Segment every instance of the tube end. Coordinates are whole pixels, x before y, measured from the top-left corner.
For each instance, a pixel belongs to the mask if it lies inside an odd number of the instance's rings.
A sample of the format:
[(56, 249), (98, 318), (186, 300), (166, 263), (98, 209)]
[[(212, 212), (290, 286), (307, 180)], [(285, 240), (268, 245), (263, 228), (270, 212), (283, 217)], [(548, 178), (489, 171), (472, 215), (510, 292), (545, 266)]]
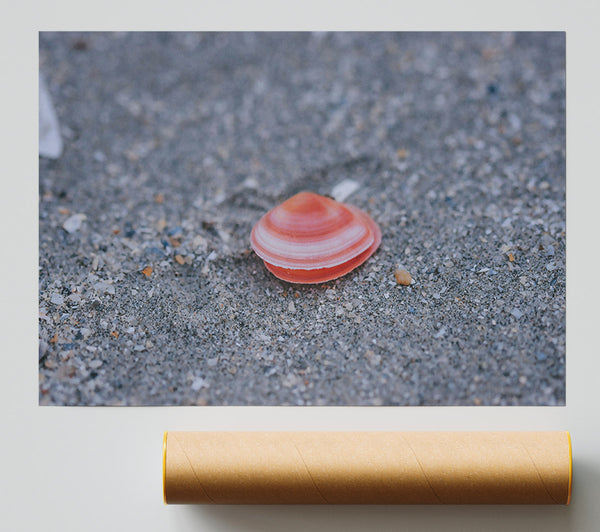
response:
[(165, 505), (167, 505), (166, 484), (166, 461), (167, 443), (167, 439), (168, 431), (165, 431), (163, 435), (163, 444), (162, 467), (163, 491), (163, 501)]
[(566, 505), (569, 505), (571, 501), (572, 479), (573, 468), (572, 453), (572, 445), (570, 433), (569, 431), (566, 431), (568, 441), (569, 451), (569, 472), (568, 491), (568, 495)]

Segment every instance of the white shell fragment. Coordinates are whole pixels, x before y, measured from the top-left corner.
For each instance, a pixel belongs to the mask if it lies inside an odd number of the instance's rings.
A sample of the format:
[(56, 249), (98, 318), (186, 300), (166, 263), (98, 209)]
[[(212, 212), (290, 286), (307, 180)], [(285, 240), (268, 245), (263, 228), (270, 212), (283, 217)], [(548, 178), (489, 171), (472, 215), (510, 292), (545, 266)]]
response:
[(332, 188), (331, 196), (337, 201), (342, 202), (352, 194), (360, 187), (359, 183), (353, 180), (349, 179), (345, 179)]
[(62, 154), (63, 147), (58, 120), (43, 78), (40, 75), (39, 80), (39, 156), (56, 159)]

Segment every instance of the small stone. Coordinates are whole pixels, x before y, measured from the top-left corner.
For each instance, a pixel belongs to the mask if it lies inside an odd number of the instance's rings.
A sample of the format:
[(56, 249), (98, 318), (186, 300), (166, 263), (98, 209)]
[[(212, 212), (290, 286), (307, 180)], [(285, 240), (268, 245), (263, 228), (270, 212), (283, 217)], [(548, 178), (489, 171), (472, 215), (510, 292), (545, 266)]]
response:
[(182, 235), (183, 233), (183, 229), (181, 226), (177, 226), (175, 227), (166, 232), (169, 237), (178, 237)]
[(81, 227), (82, 223), (87, 217), (83, 214), (75, 214), (66, 219), (62, 227), (69, 233), (73, 233), (78, 231)]
[(546, 247), (553, 244), (554, 243), (554, 239), (549, 235), (550, 234), (544, 233), (541, 238), (541, 241), (542, 245)]
[(519, 382), (521, 385), (525, 385), (527, 382), (527, 377), (525, 376), (520, 376), (519, 378)]
[(520, 319), (521, 318), (523, 314), (519, 309), (515, 308), (513, 309), (512, 309), (511, 313), (516, 319)]
[(145, 276), (149, 277), (152, 275), (153, 269), (152, 267), (148, 266), (141, 271)]
[(107, 293), (113, 295), (115, 294), (115, 287), (110, 284), (103, 282), (98, 282), (93, 285), (94, 290), (96, 290), (99, 294), (103, 294)]
[(270, 342), (272, 338), (261, 331), (257, 331), (256, 335), (258, 339), (264, 342)]
[(553, 271), (558, 268), (554, 262), (551, 262), (546, 265), (546, 269), (549, 271)]
[(155, 203), (160, 204), (162, 204), (164, 201), (164, 195), (161, 193), (157, 193), (156, 195), (155, 193), (154, 199)]
[(79, 303), (81, 302), (81, 298), (79, 294), (75, 293), (73, 293), (69, 295), (67, 299), (70, 301), (74, 303)]
[(45, 340), (41, 339), (39, 341), (39, 360), (40, 360), (45, 356), (48, 349), (48, 344)]
[(142, 344), (139, 344), (134, 347), (134, 351), (139, 352), (145, 351), (146, 350), (146, 346)]
[(191, 387), (192, 391), (196, 391), (196, 392), (203, 388), (208, 388), (209, 386), (209, 382), (203, 378), (202, 377), (198, 377), (192, 382)]
[(64, 301), (64, 300), (63, 296), (57, 293), (53, 293), (51, 297), (51, 303), (58, 306), (63, 305)]
[(294, 373), (288, 373), (282, 380), (282, 385), (287, 388), (289, 388), (297, 385), (300, 381), (299, 377), (293, 374)]
[(412, 282), (412, 277), (410, 273), (406, 270), (397, 268), (394, 273), (394, 274), (397, 284), (405, 286), (409, 286)]
[(515, 258), (513, 254), (514, 253), (508, 253), (508, 258), (510, 262), (514, 262)]
[(92, 369), (97, 369), (101, 367), (103, 365), (103, 361), (99, 360), (93, 360), (87, 365)]
[(175, 255), (175, 259), (178, 264), (183, 265), (185, 264), (185, 259), (180, 255)]
[(536, 360), (540, 362), (542, 362), (546, 360), (547, 359), (547, 355), (546, 354), (542, 352), (538, 352), (536, 356)]
[(546, 256), (554, 256), (555, 251), (553, 245), (548, 245), (546, 249)]
[(289, 305), (288, 306), (288, 311), (291, 313), (295, 313), (296, 310), (295, 305), (293, 301), (290, 301)]
[(381, 356), (376, 354), (375, 353), (375, 352), (371, 350), (367, 350), (364, 355), (367, 360), (371, 366), (377, 366), (380, 364), (381, 360)]
[(192, 242), (192, 249), (197, 253), (202, 253), (206, 252), (208, 243), (207, 239), (201, 236), (195, 236)]

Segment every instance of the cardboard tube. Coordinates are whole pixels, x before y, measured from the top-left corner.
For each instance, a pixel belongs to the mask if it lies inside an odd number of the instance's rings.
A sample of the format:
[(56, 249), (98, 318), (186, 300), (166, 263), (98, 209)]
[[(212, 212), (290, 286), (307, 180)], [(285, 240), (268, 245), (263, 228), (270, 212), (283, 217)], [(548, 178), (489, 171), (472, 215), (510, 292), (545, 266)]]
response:
[(572, 468), (570, 436), (568, 432), (165, 432), (163, 451), (163, 482), (165, 503), (196, 504), (568, 504), (570, 500)]

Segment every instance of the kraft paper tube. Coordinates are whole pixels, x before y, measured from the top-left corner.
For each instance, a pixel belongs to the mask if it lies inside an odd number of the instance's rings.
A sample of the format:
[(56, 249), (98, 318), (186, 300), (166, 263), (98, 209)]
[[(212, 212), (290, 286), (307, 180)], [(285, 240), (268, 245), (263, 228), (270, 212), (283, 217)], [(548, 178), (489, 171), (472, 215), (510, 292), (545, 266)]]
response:
[(572, 469), (570, 436), (568, 432), (167, 432), (164, 436), (163, 459), (164, 503), (213, 504), (568, 504), (570, 500)]

